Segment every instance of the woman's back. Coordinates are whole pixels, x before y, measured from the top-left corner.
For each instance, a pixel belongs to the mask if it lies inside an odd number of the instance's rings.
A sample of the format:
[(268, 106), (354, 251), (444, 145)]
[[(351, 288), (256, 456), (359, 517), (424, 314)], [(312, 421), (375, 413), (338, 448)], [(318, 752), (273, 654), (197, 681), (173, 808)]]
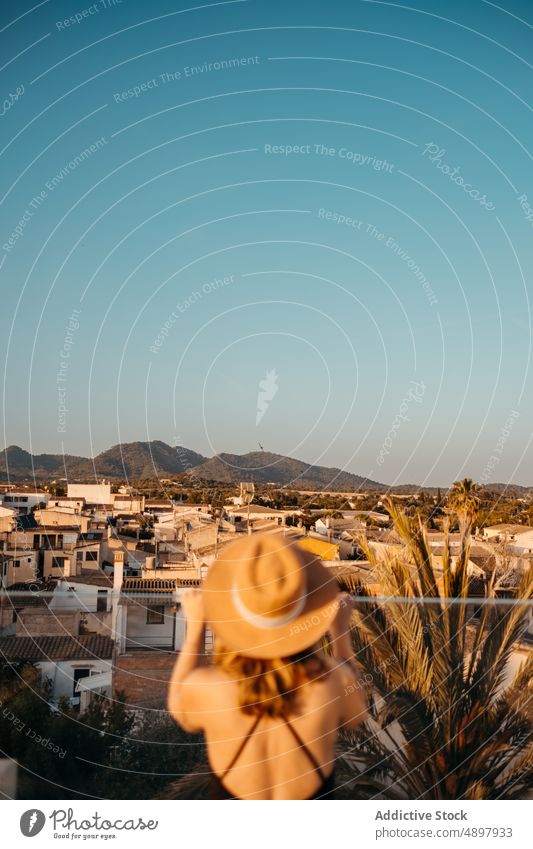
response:
[[(327, 793), (331, 788), (327, 780), (334, 771), (335, 746), (338, 728), (345, 721), (346, 691), (350, 684), (350, 673), (328, 662), (325, 675), (301, 685), (291, 702), (291, 710), (282, 716), (270, 717), (260, 706), (252, 713), (245, 713), (240, 705), (238, 681), (217, 667), (198, 668), (188, 679), (188, 717), (194, 716), (195, 730), (204, 730), (210, 765), (221, 790), (234, 797), (244, 799), (303, 799)], [(361, 694), (361, 711), (365, 707)]]

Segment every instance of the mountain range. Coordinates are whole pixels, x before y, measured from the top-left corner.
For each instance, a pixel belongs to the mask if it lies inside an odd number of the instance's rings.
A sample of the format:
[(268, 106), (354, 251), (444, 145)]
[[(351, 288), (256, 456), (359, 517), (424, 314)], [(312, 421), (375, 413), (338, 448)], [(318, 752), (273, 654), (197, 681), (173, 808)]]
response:
[(92, 481), (103, 478), (116, 479), (134, 479), (186, 474), (193, 479), (237, 484), (240, 480), (252, 480), (257, 483), (273, 483), (279, 486), (291, 485), (297, 488), (329, 488), (341, 491), (354, 491), (358, 489), (385, 489), (385, 485), (339, 469), (313, 465), (285, 456), (263, 451), (252, 452), (242, 455), (222, 453), (209, 459), (185, 447), (172, 447), (161, 441), (137, 442), (119, 444), (99, 454), (92, 459), (74, 455), (32, 454), (17, 446), (10, 446), (0, 453), (0, 475), (9, 481), (65, 479), (69, 481)]
[[(55, 479), (73, 482), (88, 482), (105, 478), (117, 480), (174, 476), (186, 474), (191, 481), (210, 481), (230, 484), (252, 479), (255, 483), (271, 483), (277, 486), (290, 486), (296, 489), (314, 489), (347, 492), (389, 489), (388, 485), (336, 468), (314, 465), (289, 457), (265, 451), (255, 451), (241, 455), (224, 453), (208, 458), (192, 450), (180, 446), (173, 447), (159, 440), (118, 444), (92, 458), (73, 455), (47, 454), (32, 454), (17, 446), (10, 446), (0, 452), (0, 476), (10, 482), (48, 481)], [(532, 488), (511, 484), (493, 483), (489, 489), (520, 497)], [(436, 493), (436, 487), (421, 487), (415, 484), (394, 485), (394, 492), (411, 492), (421, 489)]]

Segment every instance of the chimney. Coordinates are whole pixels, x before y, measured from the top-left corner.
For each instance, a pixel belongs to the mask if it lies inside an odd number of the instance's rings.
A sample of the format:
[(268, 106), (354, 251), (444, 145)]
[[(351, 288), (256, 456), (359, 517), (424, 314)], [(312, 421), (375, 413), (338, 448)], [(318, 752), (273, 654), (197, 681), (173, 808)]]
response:
[(123, 580), (124, 562), (124, 551), (115, 551), (114, 558), (114, 567), (113, 584), (113, 588), (115, 592), (120, 592), (122, 585)]
[(331, 526), (331, 521), (329, 516), (327, 516), (325, 520), (325, 525), (328, 530)]

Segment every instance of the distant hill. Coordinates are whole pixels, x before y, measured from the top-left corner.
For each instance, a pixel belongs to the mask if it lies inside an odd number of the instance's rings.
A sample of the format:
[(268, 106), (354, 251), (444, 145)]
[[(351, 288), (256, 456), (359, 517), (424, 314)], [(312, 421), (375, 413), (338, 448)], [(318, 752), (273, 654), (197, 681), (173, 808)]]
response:
[(161, 441), (157, 440), (149, 442), (135, 442), (116, 445), (96, 457), (94, 463), (99, 477), (115, 477), (146, 478), (164, 474), (179, 475), (206, 461), (205, 457), (189, 449), (181, 447), (172, 447)]
[(0, 476), (6, 480), (17, 481), (36, 479), (66, 478), (71, 481), (91, 481), (97, 478), (139, 478), (181, 474), (206, 461), (205, 457), (189, 449), (180, 447), (174, 448), (161, 441), (156, 440), (151, 442), (138, 442), (119, 444), (99, 454), (93, 459), (70, 455), (55, 455), (49, 454), (33, 455), (17, 446), (10, 446), (0, 453)]
[(527, 496), (533, 492), (533, 487), (529, 486), (523, 486), (515, 484), (491, 483), (484, 486), (484, 488), (493, 492), (513, 497), (523, 497)]
[(280, 486), (289, 485), (297, 489), (333, 489), (341, 491), (354, 491), (360, 489), (373, 489), (384, 490), (385, 485), (351, 473), (335, 468), (311, 465), (299, 460), (264, 451), (256, 451), (241, 455), (222, 453), (195, 467), (191, 472), (194, 477), (202, 479), (228, 483), (234, 483), (244, 480), (252, 480), (256, 483), (273, 483)]
[(0, 452), (0, 476), (10, 480), (17, 481), (31, 478), (42, 479), (56, 476), (65, 477), (65, 466), (67, 463), (69, 468), (78, 464), (89, 464), (90, 462), (85, 458), (72, 455), (65, 455), (41, 454), (33, 455), (17, 446), (11, 446)]
[(17, 446), (11, 446), (0, 453), (0, 477), (13, 481), (21, 481), (66, 478), (70, 481), (91, 481), (97, 478), (146, 478), (187, 473), (195, 478), (226, 483), (237, 483), (242, 480), (252, 480), (257, 483), (274, 483), (279, 486), (289, 485), (303, 489), (328, 489), (354, 491), (358, 489), (385, 489), (384, 485), (338, 469), (312, 465), (281, 455), (260, 451), (243, 455), (221, 454), (209, 459), (191, 450), (182, 447), (174, 448), (161, 441), (121, 443), (99, 454), (93, 459), (70, 455), (33, 455)]
[[(72, 455), (39, 454), (33, 455), (18, 446), (10, 446), (0, 452), (0, 480), (16, 482), (45, 481), (64, 478), (72, 482), (90, 482), (100, 478), (119, 479), (155, 478), (187, 473), (191, 478), (230, 484), (252, 479), (255, 483), (272, 483), (277, 486), (289, 486), (295, 489), (334, 490), (344, 492), (376, 490), (382, 492), (390, 486), (339, 469), (309, 464), (286, 456), (263, 451), (256, 451), (242, 455), (223, 453), (209, 459), (194, 451), (183, 447), (173, 447), (159, 440), (118, 444), (99, 454), (93, 459)], [(532, 487), (495, 483), (485, 488), (514, 497), (526, 496), (532, 492)], [(389, 488), (399, 494), (421, 491), (436, 494), (437, 488), (403, 484)], [(447, 487), (443, 486), (441, 491), (445, 494)]]

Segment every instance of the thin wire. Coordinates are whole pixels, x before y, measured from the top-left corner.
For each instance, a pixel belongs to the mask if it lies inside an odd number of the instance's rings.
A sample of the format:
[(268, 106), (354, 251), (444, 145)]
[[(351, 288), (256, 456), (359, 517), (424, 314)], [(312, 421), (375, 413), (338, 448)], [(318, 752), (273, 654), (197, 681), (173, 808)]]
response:
[[(413, 604), (443, 604), (470, 605), (533, 606), (533, 599), (520, 598), (466, 597), (462, 598), (444, 597), (425, 597), (367, 596), (363, 597), (357, 594), (352, 594), (351, 598), (357, 604), (386, 603)], [(4, 598), (8, 600), (27, 597), (42, 599), (49, 597), (54, 598), (59, 602), (66, 599), (73, 600), (84, 595), (84, 590), (70, 594), (56, 593), (52, 591), (36, 591), (20, 590), (12, 591), (0, 590), (0, 600)], [(161, 598), (167, 600), (173, 596), (173, 590), (168, 590), (161, 592), (136, 592), (130, 593), (94, 585), (86, 585), (92, 588), (107, 589), (108, 598), (119, 596), (131, 602)], [(189, 589), (189, 584), (176, 589)], [(71, 582), (76, 580), (74, 575)], [(61, 607), (60, 602), (56, 607)]]

